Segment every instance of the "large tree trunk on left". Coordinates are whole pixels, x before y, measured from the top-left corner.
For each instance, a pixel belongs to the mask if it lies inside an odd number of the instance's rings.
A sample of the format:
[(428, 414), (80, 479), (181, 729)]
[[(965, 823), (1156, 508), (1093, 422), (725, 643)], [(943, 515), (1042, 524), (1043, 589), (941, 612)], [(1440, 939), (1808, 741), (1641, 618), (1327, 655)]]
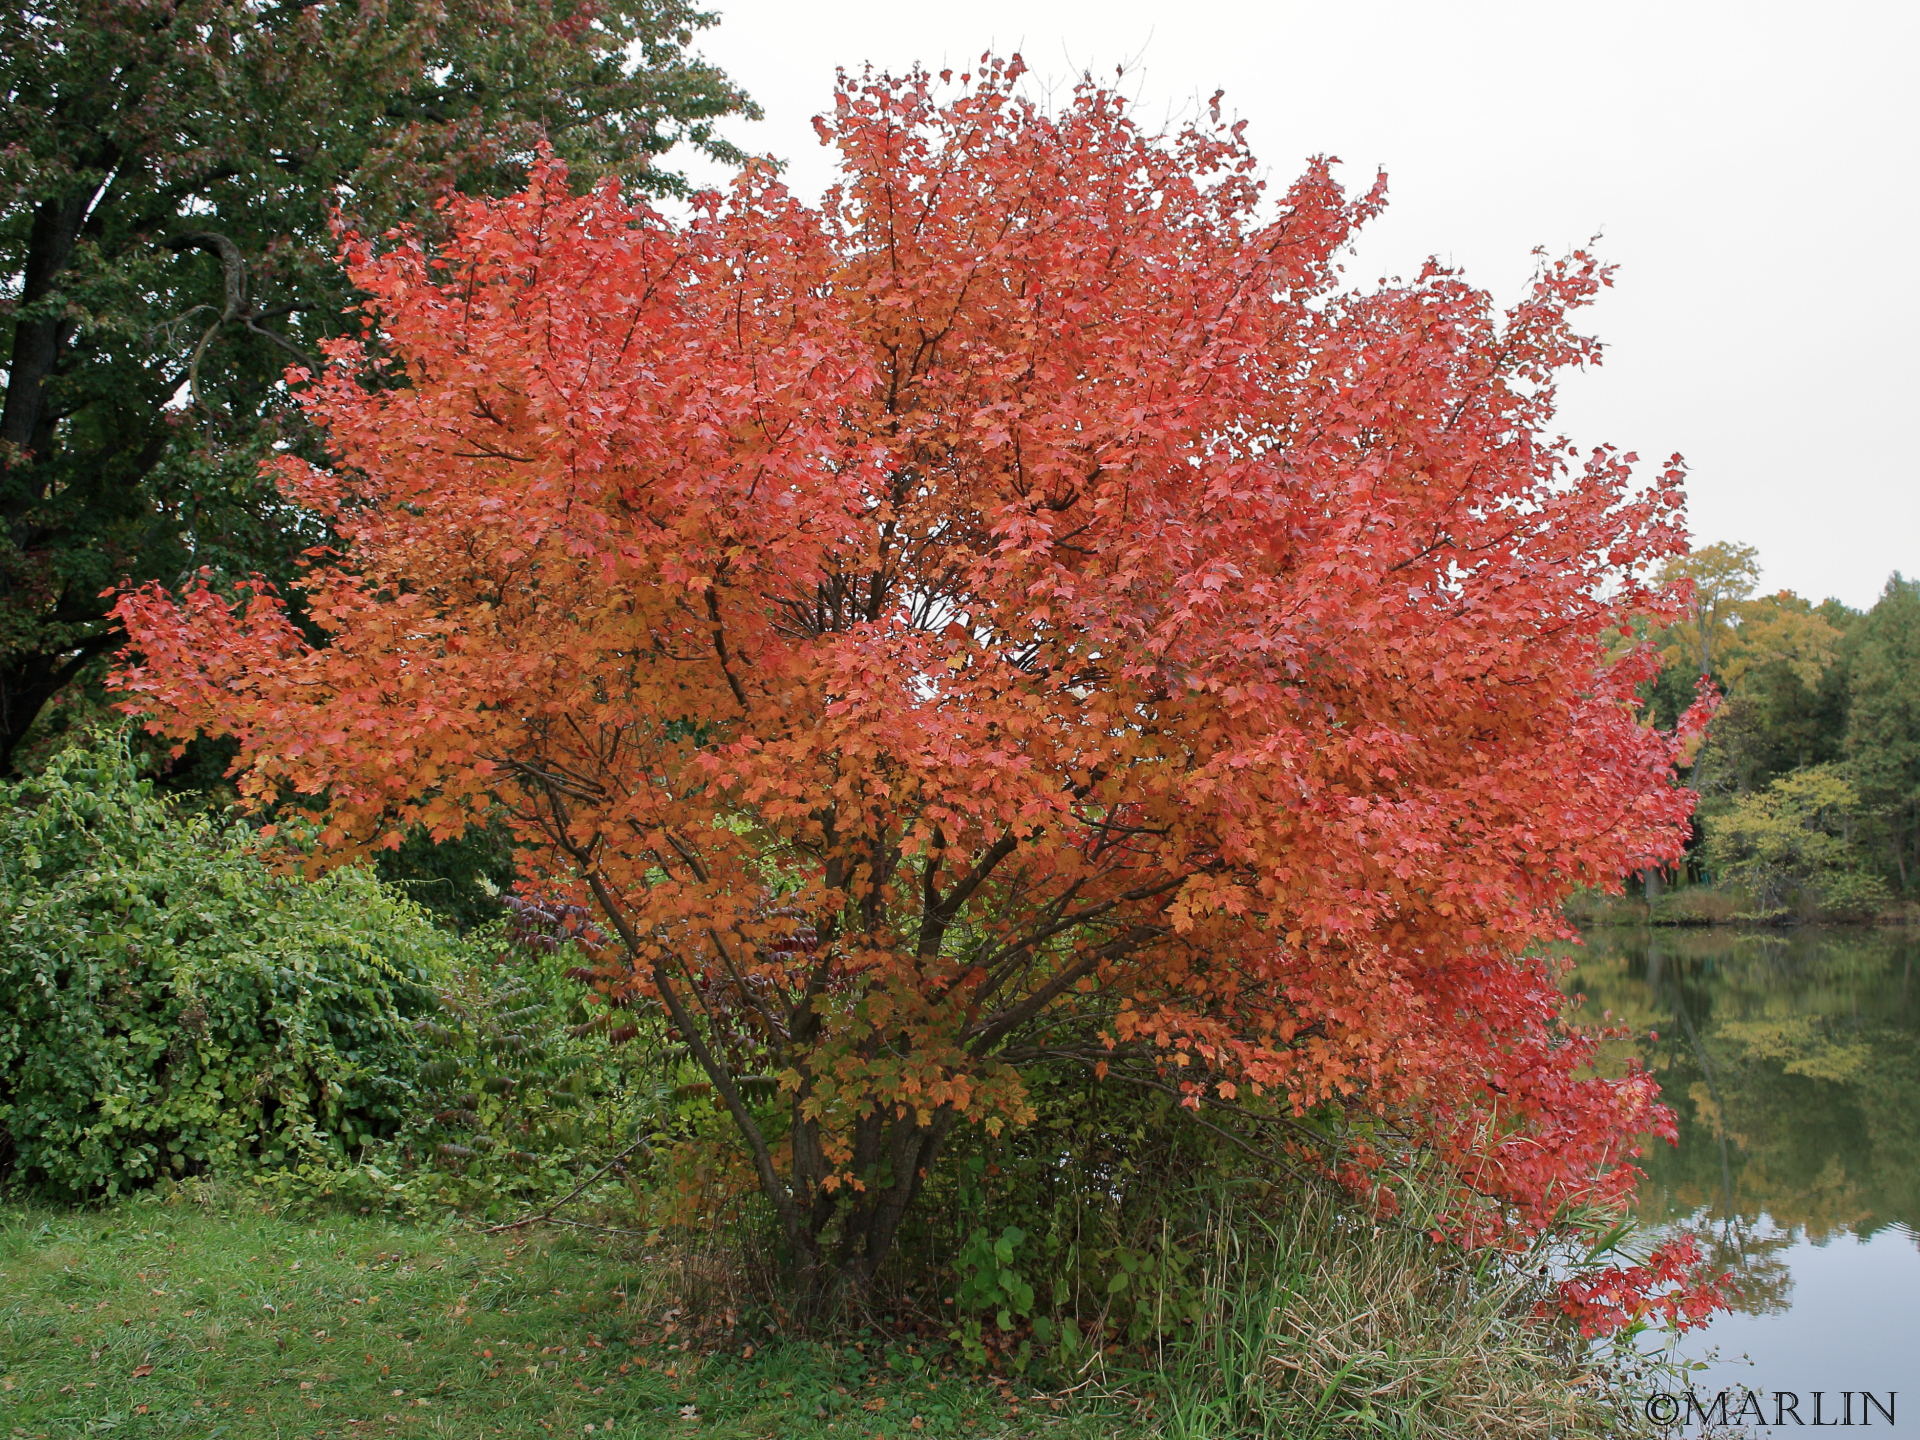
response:
[[(5, 527), (5, 551), (0, 553), (0, 607), (27, 606), (29, 614), (0, 614), (20, 637), (15, 648), (0, 653), (0, 775), (12, 774), (18, 748), (45, 705), (103, 645), (56, 646), (34, 634), (41, 624), (26, 576), (7, 574), (14, 555), (26, 556), (35, 544), (33, 512), (48, 499), (45, 462), (55, 445), (55, 416), (48, 391), (72, 334), (73, 320), (55, 310), (61, 278), (70, 264), (89, 209), (99, 191), (99, 184), (82, 184), (35, 207), (25, 259), (18, 309), (26, 316), (15, 323), (8, 360), (4, 406), (0, 408), (0, 521)], [(105, 613), (96, 605), (80, 620)]]
[[(15, 325), (4, 407), (0, 409), (0, 463), (13, 471), (30, 465), (35, 457), (44, 458), (53, 442), (53, 418), (47, 403), (47, 386), (54, 373), (72, 322), (59, 314), (31, 314), (35, 308), (46, 305), (70, 262), (97, 186), (81, 186), (36, 207), (30, 233), (18, 308), (30, 314)], [(0, 511), (10, 523), (25, 514), (38, 497), (10, 473), (0, 499)]]
[(852, 1170), (866, 1188), (826, 1190), (815, 1123), (802, 1120), (796, 1104), (793, 1191), (804, 1203), (796, 1207), (806, 1232), (790, 1240), (796, 1292), (805, 1311), (823, 1316), (868, 1301), (904, 1223), (959, 1116), (949, 1106), (938, 1109), (923, 1122), (915, 1116), (870, 1115), (857, 1126)]
[(0, 660), (0, 775), (13, 774), (17, 753), (46, 704), (66, 686), (89, 660), (108, 647), (105, 638), (63, 656), (44, 653), (20, 653)]

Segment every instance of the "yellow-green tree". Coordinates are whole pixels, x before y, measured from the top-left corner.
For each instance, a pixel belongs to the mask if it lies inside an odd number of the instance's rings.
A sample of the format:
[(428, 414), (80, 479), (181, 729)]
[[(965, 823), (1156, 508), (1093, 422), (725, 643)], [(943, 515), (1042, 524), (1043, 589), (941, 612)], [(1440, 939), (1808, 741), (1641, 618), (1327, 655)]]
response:
[(1759, 579), (1758, 555), (1755, 547), (1720, 541), (1668, 561), (1660, 573), (1663, 581), (1689, 581), (1692, 590), (1687, 615), (1662, 631), (1662, 654), (1668, 665), (1693, 664), (1696, 674), (1715, 675), (1715, 659), (1737, 629), (1741, 605), (1752, 596)]
[[(1788, 771), (1839, 760), (1846, 721), (1845, 626), (1858, 617), (1833, 600), (1817, 606), (1787, 590), (1741, 602), (1730, 634), (1723, 638), (1714, 661), (1726, 696), (1691, 778), (1711, 811), (1715, 796), (1758, 791)], [(1694, 677), (1690, 663), (1683, 673), (1689, 682)]]
[(1869, 912), (1887, 899), (1884, 885), (1868, 869), (1854, 836), (1864, 806), (1857, 788), (1833, 766), (1818, 766), (1792, 772), (1773, 781), (1764, 791), (1735, 797), (1728, 809), (1707, 818), (1707, 856), (1724, 879), (1749, 893), (1762, 916), (1783, 913), (1795, 899), (1812, 899), (1830, 912)]
[(1825, 606), (1819, 606), (1785, 588), (1772, 594), (1747, 600), (1735, 606), (1733, 633), (1718, 658), (1720, 676), (1729, 687), (1737, 686), (1750, 674), (1768, 665), (1778, 665), (1809, 688), (1815, 686), (1838, 657), (1844, 633)]

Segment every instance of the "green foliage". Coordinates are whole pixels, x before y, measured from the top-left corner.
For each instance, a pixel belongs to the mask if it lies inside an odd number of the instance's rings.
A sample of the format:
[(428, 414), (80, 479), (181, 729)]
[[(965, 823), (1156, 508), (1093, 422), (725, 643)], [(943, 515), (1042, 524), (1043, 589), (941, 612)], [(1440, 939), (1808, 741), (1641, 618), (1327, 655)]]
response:
[(1794, 900), (1805, 896), (1834, 914), (1871, 913), (1888, 898), (1884, 884), (1866, 868), (1864, 856), (1853, 840), (1852, 828), (1862, 808), (1858, 791), (1835, 767), (1825, 766), (1791, 772), (1772, 783), (1763, 793), (1738, 796), (1727, 810), (1708, 819), (1707, 856), (1722, 878), (1752, 895), (1759, 917), (1783, 914)]
[(972, 1361), (1056, 1379), (1073, 1376), (1109, 1346), (1156, 1352), (1198, 1321), (1207, 1302), (1200, 1280), (1221, 1193), (1239, 1186), (1258, 1196), (1297, 1196), (1292, 1186), (1274, 1188), (1275, 1166), (1257, 1167), (1238, 1145), (1179, 1106), (1176, 1096), (1149, 1084), (1097, 1080), (1075, 1066), (1035, 1072), (1031, 1094), (1037, 1111), (1034, 1123), (998, 1137), (960, 1136), (961, 1153), (947, 1175), (931, 1182), (926, 1218), (902, 1240), (901, 1280), (912, 1290), (946, 1290), (953, 1322), (948, 1335)]
[(353, 1197), (397, 1200), (407, 1207), (450, 1206), (487, 1218), (501, 1218), (559, 1198), (616, 1157), (628, 1155), (607, 1178), (627, 1182), (627, 1210), (633, 1209), (631, 1188), (656, 1177), (650, 1160), (676, 1127), (675, 1056), (632, 1026), (618, 1027), (625, 1041), (609, 1045), (612, 1013), (566, 972), (574, 959), (565, 949), (546, 955), (510, 943), (496, 930), (480, 937), (437, 987), (438, 1008), (413, 1022), (420, 1054), (419, 1102), (406, 1124), (357, 1172), (316, 1177), (317, 1189)]
[(501, 896), (511, 885), (515, 871), (511, 842), (502, 825), (476, 826), (451, 839), (434, 842), (423, 829), (415, 829), (397, 850), (378, 852), (374, 869), (382, 881), (399, 889), (445, 922), (465, 934), (506, 918)]
[(1872, 610), (1863, 618), (1853, 639), (1846, 751), (1849, 770), (1867, 803), (1879, 813), (1879, 838), (1901, 887), (1910, 893), (1920, 885), (1920, 582), (1894, 575)]
[[(990, 1357), (981, 1332), (987, 1316), (1002, 1334), (1034, 1319), (1035, 1287), (1019, 1267), (1017, 1257), (1027, 1233), (1016, 1225), (1004, 1225), (997, 1234), (984, 1225), (970, 1233), (954, 1261), (956, 1284), (954, 1299), (961, 1320), (954, 1336), (968, 1360), (977, 1365), (986, 1365)], [(1015, 1356), (1022, 1369), (1031, 1353), (1030, 1345)]]
[[(250, 831), (187, 808), (138, 778), (128, 743), (120, 740), (61, 752), (38, 779), (0, 787), (0, 1171), (15, 1188), (67, 1196), (113, 1194), (181, 1176), (250, 1174), (284, 1201), (328, 1199), (414, 1210), (449, 1206), (496, 1218), (557, 1197), (625, 1149), (685, 1129), (675, 1091), (685, 1060), (567, 973), (580, 957), (556, 936), (533, 946), (498, 923), (461, 941), (364, 869), (341, 870), (315, 882), (271, 871)], [(614, 1173), (632, 1183), (646, 1166), (637, 1160)]]
[(0, 1165), (14, 1187), (70, 1196), (118, 1193), (171, 1176), (299, 1165), (336, 1166), (363, 1146), (400, 1129), (416, 1105), (418, 1049), (411, 1023), (433, 1005), (430, 986), (447, 973), (454, 944), (414, 906), (355, 869), (313, 883), (274, 874), (247, 830), (177, 809), (136, 776), (125, 742), (64, 752), (34, 781), (0, 787)]

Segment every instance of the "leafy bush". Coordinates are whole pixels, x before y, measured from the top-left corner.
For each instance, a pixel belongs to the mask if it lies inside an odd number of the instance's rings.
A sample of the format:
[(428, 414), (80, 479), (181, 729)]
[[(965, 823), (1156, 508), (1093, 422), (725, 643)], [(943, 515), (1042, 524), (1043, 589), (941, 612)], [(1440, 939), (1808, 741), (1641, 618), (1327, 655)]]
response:
[(1033, 1122), (997, 1138), (962, 1133), (947, 1171), (931, 1182), (924, 1216), (904, 1233), (893, 1279), (915, 1295), (941, 1294), (951, 1339), (968, 1360), (1067, 1382), (1110, 1346), (1156, 1352), (1198, 1322), (1206, 1301), (1200, 1273), (1222, 1194), (1238, 1189), (1257, 1197), (1296, 1196), (1297, 1186), (1279, 1164), (1255, 1165), (1223, 1127), (1180, 1107), (1178, 1092), (1119, 1079), (1123, 1073), (1150, 1083), (1153, 1072), (1122, 1065), (1106, 1083), (1068, 1063), (1032, 1071)]
[(1832, 766), (1817, 766), (1783, 775), (1759, 793), (1738, 796), (1728, 810), (1707, 818), (1707, 855), (1724, 879), (1753, 896), (1759, 918), (1783, 916), (1793, 901), (1807, 901), (1836, 916), (1870, 915), (1890, 898), (1883, 882), (1869, 870), (1852, 832), (1863, 807), (1856, 787)]
[(435, 1006), (431, 986), (445, 977), (457, 942), (434, 928), (423, 911), (354, 868), (312, 882), (273, 873), (246, 829), (177, 807), (138, 778), (124, 741), (64, 751), (39, 778), (0, 787), (0, 1177), (16, 1188), (66, 1196), (120, 1193), (171, 1176), (342, 1162), (371, 1140), (396, 1132), (415, 1107), (420, 1051), (412, 1023)]
[[(609, 1180), (654, 1179), (645, 1162), (675, 1128), (676, 1074), (685, 1067), (684, 1049), (664, 1046), (657, 1028), (629, 1024), (627, 1011), (600, 1004), (573, 972), (579, 957), (527, 916), (538, 908), (516, 904), (514, 925), (483, 932), (436, 987), (437, 1008), (412, 1022), (425, 1057), (419, 1072), (421, 1103), (405, 1127), (370, 1158), (404, 1201), (447, 1205), (489, 1216), (553, 1200), (613, 1161)], [(643, 1209), (644, 1194), (629, 1197)]]

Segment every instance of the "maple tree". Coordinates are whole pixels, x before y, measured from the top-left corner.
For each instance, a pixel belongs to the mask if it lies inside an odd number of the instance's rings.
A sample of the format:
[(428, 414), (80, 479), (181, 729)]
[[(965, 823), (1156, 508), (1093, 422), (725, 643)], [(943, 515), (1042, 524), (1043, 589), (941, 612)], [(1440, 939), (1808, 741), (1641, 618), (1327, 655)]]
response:
[(117, 609), (134, 642), (117, 682), (158, 730), (231, 734), (246, 795), (311, 804), (327, 861), (357, 857), (421, 823), (443, 837), (504, 811), (526, 849), (526, 892), (596, 913), (595, 982), (611, 1001), (660, 1007), (709, 1078), (801, 1271), (867, 1281), (955, 1127), (1026, 1122), (1028, 1066), (1069, 1063), (1174, 1087), (1190, 1107), (1279, 1120), (1343, 1112), (1368, 1121), (1341, 1163), (1362, 1184), (1403, 1138), (1453, 1168), (1461, 1234), (1545, 1226), (1564, 1204), (1622, 1198), (1637, 1133), (1664, 1124), (1649, 1077), (1598, 1078), (1533, 942), (1562, 932), (1561, 898), (1680, 853), (1690, 798), (1672, 779), (1676, 739), (1635, 717), (1650, 650), (1608, 650), (1627, 617), (1673, 618), (1679, 602), (1647, 577), (1682, 546), (1678, 464), (1639, 483), (1630, 457), (1553, 436), (1554, 373), (1597, 355), (1570, 317), (1608, 278), (1586, 253), (1548, 264), (1510, 310), (1435, 262), (1407, 282), (1346, 289), (1336, 257), (1385, 192), (1346, 193), (1321, 159), (1271, 203), (1238, 128), (1219, 120), (1156, 137), (1090, 83), (1052, 114), (1020, 96), (1018, 58), (962, 75), (844, 78), (820, 131), (841, 151), (844, 181), (814, 208), (754, 166), (678, 224), (609, 184), (577, 197), (552, 161), (509, 199), (452, 201), (439, 244), (406, 232), (348, 241), (348, 271), (369, 297), (362, 339), (335, 342), (302, 393), (336, 463), (279, 462), (288, 498), (327, 517), (341, 539), (299, 581), (313, 646), (266, 584), (132, 590)]

